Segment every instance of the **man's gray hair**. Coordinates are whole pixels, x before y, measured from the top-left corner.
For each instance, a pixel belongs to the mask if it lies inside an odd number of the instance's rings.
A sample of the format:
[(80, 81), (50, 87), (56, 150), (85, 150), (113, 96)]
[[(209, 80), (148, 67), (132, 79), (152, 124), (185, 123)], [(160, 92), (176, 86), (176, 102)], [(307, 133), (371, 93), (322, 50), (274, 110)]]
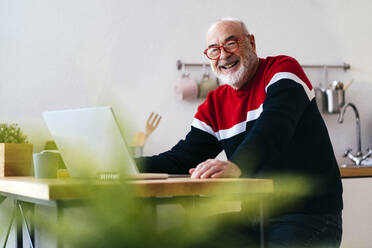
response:
[(245, 24), (242, 20), (236, 18), (230, 17), (226, 17), (219, 19), (214, 23), (210, 26), (209, 30), (213, 29), (217, 24), (225, 21), (237, 22), (241, 24), (241, 27), (244, 33), (244, 34), (249, 35), (248, 29), (247, 28)]

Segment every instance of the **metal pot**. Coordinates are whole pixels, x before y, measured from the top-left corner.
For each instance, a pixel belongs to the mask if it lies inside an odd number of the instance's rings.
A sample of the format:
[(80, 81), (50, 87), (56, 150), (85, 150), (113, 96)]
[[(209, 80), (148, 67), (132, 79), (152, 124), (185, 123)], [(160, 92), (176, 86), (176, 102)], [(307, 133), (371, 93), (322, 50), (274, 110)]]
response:
[(327, 113), (332, 114), (340, 113), (341, 108), (344, 106), (345, 102), (345, 90), (341, 89), (334, 89), (330, 88), (324, 89), (317, 88), (315, 92), (316, 94), (316, 100), (318, 104), (318, 107), (323, 110), (323, 112)]
[(315, 88), (315, 95), (319, 110), (321, 108), (324, 113), (335, 114), (340, 113), (341, 108), (344, 106), (345, 102), (345, 92), (350, 85), (352, 84), (353, 80), (354, 79), (350, 79), (345, 85), (343, 82), (339, 81), (334, 81), (326, 88)]
[(330, 113), (340, 113), (341, 108), (344, 106), (345, 102), (345, 91), (342, 89), (326, 89), (325, 91), (327, 107), (327, 112)]

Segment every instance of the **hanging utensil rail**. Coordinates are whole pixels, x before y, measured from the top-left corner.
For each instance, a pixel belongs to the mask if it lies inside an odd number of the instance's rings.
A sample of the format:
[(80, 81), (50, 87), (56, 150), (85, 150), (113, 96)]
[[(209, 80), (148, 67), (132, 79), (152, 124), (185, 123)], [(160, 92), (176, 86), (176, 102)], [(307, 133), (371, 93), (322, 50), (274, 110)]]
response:
[[(329, 68), (342, 69), (345, 71), (349, 70), (351, 68), (350, 64), (344, 63), (341, 65), (325, 65), (327, 64), (321, 65), (314, 64), (312, 65), (310, 64), (300, 65), (304, 68)], [(177, 60), (177, 69), (180, 70), (182, 69), (182, 66), (187, 67), (201, 67), (203, 66), (203, 63), (185, 63), (180, 60)], [(209, 64), (205, 64), (204, 62), (204, 65), (209, 66), (210, 66)]]

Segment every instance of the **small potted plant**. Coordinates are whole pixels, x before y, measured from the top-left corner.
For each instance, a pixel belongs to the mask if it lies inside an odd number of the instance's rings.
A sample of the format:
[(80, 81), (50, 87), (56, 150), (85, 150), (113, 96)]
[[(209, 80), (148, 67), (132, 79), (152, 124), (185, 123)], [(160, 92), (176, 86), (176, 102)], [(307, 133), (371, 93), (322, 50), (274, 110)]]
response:
[(17, 124), (0, 124), (0, 177), (11, 176), (27, 176), (31, 175), (33, 145), (28, 142), (27, 138)]

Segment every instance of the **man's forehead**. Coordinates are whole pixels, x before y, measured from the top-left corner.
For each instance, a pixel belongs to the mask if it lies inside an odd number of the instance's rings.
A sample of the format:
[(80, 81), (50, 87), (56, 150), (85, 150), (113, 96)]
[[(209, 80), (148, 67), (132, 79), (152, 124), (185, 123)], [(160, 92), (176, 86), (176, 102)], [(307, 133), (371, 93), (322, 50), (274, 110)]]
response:
[(243, 34), (242, 24), (236, 21), (223, 21), (217, 23), (210, 28), (207, 33), (206, 37), (207, 45), (210, 45), (220, 43), (224, 41), (228, 38), (232, 36), (236, 36), (237, 37)]

